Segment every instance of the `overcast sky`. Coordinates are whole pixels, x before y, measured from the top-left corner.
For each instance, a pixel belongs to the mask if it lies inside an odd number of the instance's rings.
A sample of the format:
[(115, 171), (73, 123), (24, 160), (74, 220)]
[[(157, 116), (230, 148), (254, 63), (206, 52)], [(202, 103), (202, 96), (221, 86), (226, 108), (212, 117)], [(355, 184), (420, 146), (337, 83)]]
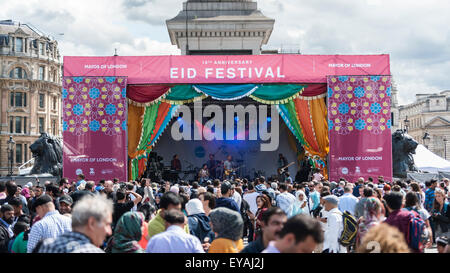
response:
[[(279, 47), (300, 48), (302, 54), (391, 54), (391, 70), (399, 91), (399, 104), (413, 103), (415, 93), (432, 93), (450, 89), (450, 1), (441, 0), (266, 0), (258, 0), (258, 7), (265, 15), (276, 20), (273, 33), (268, 46)], [(61, 54), (69, 56), (100, 56), (113, 55), (116, 47), (119, 55), (148, 55), (181, 54), (176, 45), (172, 47), (164, 20), (175, 17), (182, 8), (183, 0), (26, 0), (17, 1), (0, 0), (0, 19), (11, 19), (25, 23), (30, 23), (45, 33), (54, 36), (59, 42)]]

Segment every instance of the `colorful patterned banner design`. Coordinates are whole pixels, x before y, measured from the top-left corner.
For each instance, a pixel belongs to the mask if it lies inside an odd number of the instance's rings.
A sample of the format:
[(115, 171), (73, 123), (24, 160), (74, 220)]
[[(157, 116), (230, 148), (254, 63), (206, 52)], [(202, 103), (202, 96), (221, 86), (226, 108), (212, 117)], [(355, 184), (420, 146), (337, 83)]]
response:
[(341, 176), (354, 183), (360, 176), (366, 178), (382, 176), (391, 182), (392, 175), (391, 110), (391, 76), (341, 76), (339, 77), (328, 77), (328, 124), (330, 145), (329, 156), (330, 180), (338, 181)]
[(63, 133), (64, 153), (63, 168), (64, 176), (75, 181), (79, 173), (85, 174), (86, 180), (98, 181), (102, 179), (109, 179), (118, 178), (122, 181), (127, 181), (127, 100), (126, 95), (127, 77), (64, 77), (63, 82)]

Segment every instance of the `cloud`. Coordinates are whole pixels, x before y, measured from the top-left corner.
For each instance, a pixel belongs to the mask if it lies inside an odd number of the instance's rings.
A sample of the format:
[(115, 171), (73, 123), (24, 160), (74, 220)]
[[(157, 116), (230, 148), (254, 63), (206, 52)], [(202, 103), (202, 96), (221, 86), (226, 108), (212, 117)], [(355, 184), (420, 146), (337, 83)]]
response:
[(177, 0), (123, 0), (122, 5), (124, 14), (128, 20), (145, 22), (151, 25), (160, 26), (165, 26), (165, 21), (174, 17), (182, 10), (182, 5), (183, 1)]
[[(398, 99), (401, 104), (413, 102), (416, 93), (439, 92), (450, 88), (450, 78), (447, 74), (450, 69), (450, 19), (448, 15), (450, 8), (450, 1), (434, 0), (338, 0), (258, 0), (258, 9), (267, 16), (276, 20), (273, 33), (268, 44), (273, 47), (298, 48), (304, 54), (390, 54), (391, 70), (399, 91)], [(17, 20), (23, 23), (29, 22), (44, 32), (53, 35), (59, 42), (61, 55), (71, 55), (102, 56), (115, 54), (113, 49), (117, 48), (119, 55), (146, 55), (179, 54), (179, 50), (170, 44), (165, 21), (174, 17), (182, 10), (182, 4), (187, 0), (94, 0), (29, 0), (25, 1), (8, 1), (7, 5), (1, 5), (0, 18)]]
[(271, 47), (288, 46), (290, 45), (300, 47), (302, 54), (390, 54), (391, 64), (391, 71), (397, 84), (399, 93), (398, 98), (400, 104), (410, 103), (414, 101), (416, 93), (430, 93), (450, 89), (450, 77), (446, 76), (450, 68), (450, 31), (448, 27), (450, 20), (447, 13), (450, 8), (450, 2), (434, 0), (426, 1), (378, 0), (333, 0), (307, 1), (283, 0), (284, 11), (281, 15), (276, 8), (278, 1), (272, 0), (259, 0), (258, 5), (260, 10), (267, 16), (276, 19), (273, 33), (269, 43)]

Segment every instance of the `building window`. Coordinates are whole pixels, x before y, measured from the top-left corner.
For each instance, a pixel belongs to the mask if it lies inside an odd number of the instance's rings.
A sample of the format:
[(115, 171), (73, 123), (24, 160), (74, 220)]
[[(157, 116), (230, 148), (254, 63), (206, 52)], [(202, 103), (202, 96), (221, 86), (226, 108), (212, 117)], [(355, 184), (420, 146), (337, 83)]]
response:
[(45, 68), (44, 66), (40, 66), (39, 69), (39, 80), (44, 80), (45, 76)]
[(44, 43), (39, 43), (39, 47), (40, 55), (44, 55), (45, 51), (45, 47)]
[(45, 131), (45, 119), (42, 117), (40, 117), (39, 120), (39, 133), (44, 133)]
[(39, 108), (44, 108), (45, 106), (45, 94), (39, 94)]
[(21, 79), (26, 79), (27, 77), (26, 71), (22, 68), (21, 67), (17, 67), (10, 71), (10, 78)]
[(15, 38), (15, 51), (18, 52), (23, 52), (23, 38)]
[(55, 110), (57, 109), (57, 97), (55, 96), (54, 95), (53, 100), (52, 109)]
[(27, 118), (25, 117), (23, 117), (23, 133), (26, 134), (27, 134)]
[(14, 117), (10, 117), (10, 133), (14, 133)]
[(22, 118), (20, 117), (15, 117), (15, 133), (21, 133), (22, 131)]
[(11, 92), (10, 95), (10, 106), (13, 107), (26, 107), (27, 105), (27, 97), (26, 93), (22, 92)]
[(22, 148), (22, 144), (16, 144), (16, 163), (21, 164), (22, 162), (22, 152), (23, 152)]
[(24, 162), (27, 162), (28, 160), (28, 144), (24, 144)]

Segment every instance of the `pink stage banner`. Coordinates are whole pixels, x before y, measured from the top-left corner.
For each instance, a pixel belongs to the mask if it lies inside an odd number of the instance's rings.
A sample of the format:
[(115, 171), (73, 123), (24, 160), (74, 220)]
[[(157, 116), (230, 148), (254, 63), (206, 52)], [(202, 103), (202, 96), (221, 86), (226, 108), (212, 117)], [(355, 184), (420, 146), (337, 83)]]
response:
[(124, 56), (100, 57), (64, 57), (64, 76), (128, 76), (128, 84), (180, 84), (243, 83), (326, 83), (327, 75), (386, 75), (390, 73), (389, 55), (290, 55), (245, 55), (237, 56), (233, 55), (223, 56), (154, 56), (142, 57), (138, 56), (128, 57)]
[(109, 179), (118, 178), (122, 181), (127, 181), (127, 102), (126, 95), (127, 77), (63, 77), (63, 175), (71, 180), (76, 180), (77, 175), (81, 173), (85, 175), (86, 179), (97, 182), (102, 179)]
[(373, 177), (375, 182), (378, 176), (383, 176), (385, 180), (392, 181), (392, 149), (391, 126), (391, 76), (342, 76), (338, 77), (330, 76), (328, 80), (328, 116), (330, 148), (329, 153), (329, 175), (331, 181), (337, 181), (342, 177), (353, 183), (360, 177)]

